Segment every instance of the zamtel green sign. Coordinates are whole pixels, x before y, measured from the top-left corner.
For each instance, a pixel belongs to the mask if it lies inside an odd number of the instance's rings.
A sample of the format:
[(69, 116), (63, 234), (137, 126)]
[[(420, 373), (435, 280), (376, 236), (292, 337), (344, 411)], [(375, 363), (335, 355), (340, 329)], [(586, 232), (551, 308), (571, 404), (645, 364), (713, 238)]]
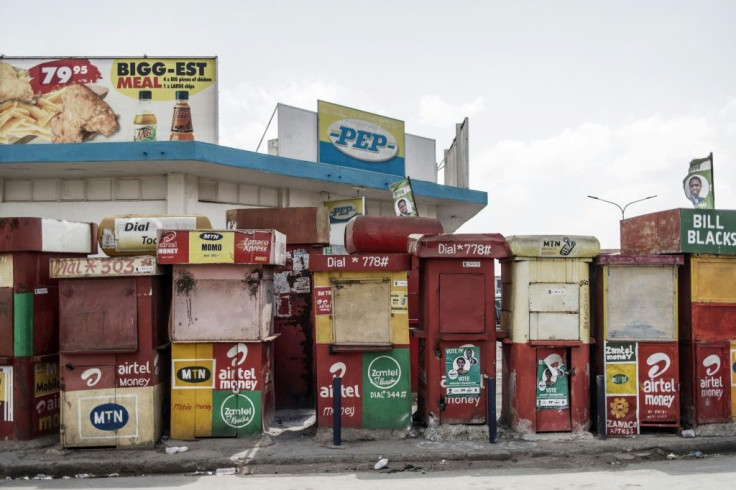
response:
[(404, 429), (411, 427), (411, 390), (409, 372), (409, 348), (398, 348), (389, 352), (367, 353), (363, 355), (363, 427), (375, 429)]
[(681, 209), (681, 250), (686, 253), (703, 253), (736, 255), (736, 210), (715, 210)]
[(218, 437), (247, 436), (258, 435), (262, 433), (261, 391), (242, 391), (235, 393), (229, 390), (214, 390), (212, 394), (213, 409), (212, 418), (212, 436)]

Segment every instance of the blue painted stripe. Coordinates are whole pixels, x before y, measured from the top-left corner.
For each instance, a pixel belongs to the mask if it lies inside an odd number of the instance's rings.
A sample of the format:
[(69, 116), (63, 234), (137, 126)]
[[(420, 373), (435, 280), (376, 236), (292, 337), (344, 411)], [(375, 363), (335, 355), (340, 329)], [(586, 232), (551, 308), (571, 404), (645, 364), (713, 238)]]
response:
[(389, 160), (381, 162), (372, 162), (362, 161), (347, 155), (341, 152), (330, 142), (319, 142), (319, 156), (320, 162), (361, 169), (376, 172), (386, 173), (396, 175), (402, 178), (405, 176), (405, 165), (404, 158), (400, 157), (395, 157)]
[[(388, 190), (389, 185), (401, 180), (402, 176), (335, 165), (284, 158), (201, 142), (167, 142), (130, 142), (108, 143), (0, 145), (0, 172), (3, 164), (40, 163), (98, 162), (113, 164), (117, 162), (144, 161), (176, 161), (185, 160), (206, 162), (238, 169), (252, 170), (298, 178), (359, 186), (369, 189)], [(416, 196), (487, 205), (487, 192), (441, 185), (431, 182), (412, 179), (412, 188)]]

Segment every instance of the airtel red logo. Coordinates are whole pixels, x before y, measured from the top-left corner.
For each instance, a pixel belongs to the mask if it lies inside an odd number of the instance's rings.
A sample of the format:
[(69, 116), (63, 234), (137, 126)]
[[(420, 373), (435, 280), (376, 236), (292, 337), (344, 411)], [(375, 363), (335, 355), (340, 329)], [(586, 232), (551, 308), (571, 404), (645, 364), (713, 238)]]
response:
[(163, 234), (160, 240), (163, 243), (169, 243), (175, 240), (177, 235), (176, 232), (170, 231)]
[(650, 366), (648, 373), (649, 378), (654, 379), (660, 376), (669, 369), (671, 363), (671, 359), (667, 354), (662, 352), (658, 352), (649, 356), (646, 362), (648, 366)]

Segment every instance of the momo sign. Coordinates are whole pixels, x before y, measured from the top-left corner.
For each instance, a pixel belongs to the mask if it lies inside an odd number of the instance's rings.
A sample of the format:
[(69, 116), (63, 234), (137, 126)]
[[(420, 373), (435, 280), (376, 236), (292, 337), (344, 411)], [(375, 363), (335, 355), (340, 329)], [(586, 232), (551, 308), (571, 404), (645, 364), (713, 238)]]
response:
[(404, 123), (401, 121), (321, 101), (318, 102), (319, 162), (328, 163), (404, 176)]

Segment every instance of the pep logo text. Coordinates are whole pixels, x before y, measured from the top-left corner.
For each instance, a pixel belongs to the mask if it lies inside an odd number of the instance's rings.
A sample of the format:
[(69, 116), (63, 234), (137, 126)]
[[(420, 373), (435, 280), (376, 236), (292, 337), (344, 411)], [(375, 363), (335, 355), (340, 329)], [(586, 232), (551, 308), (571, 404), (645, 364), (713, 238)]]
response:
[(398, 154), (398, 145), (393, 135), (383, 128), (370, 122), (354, 119), (344, 119), (332, 123), (328, 129), (328, 135), (330, 140), (337, 149), (348, 156), (361, 160), (375, 162), (387, 161)]

